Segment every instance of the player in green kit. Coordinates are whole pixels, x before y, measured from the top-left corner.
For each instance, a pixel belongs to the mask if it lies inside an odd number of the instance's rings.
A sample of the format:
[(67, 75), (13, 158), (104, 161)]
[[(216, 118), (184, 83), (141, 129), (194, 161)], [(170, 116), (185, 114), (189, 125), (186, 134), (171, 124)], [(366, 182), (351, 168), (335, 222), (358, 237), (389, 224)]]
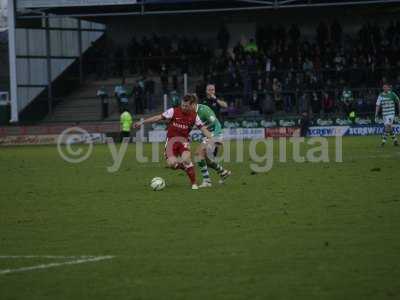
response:
[(399, 98), (394, 92), (390, 90), (390, 86), (386, 83), (383, 87), (383, 91), (378, 97), (376, 105), (376, 110), (375, 117), (376, 119), (381, 108), (382, 110), (382, 115), (385, 126), (381, 145), (384, 146), (387, 141), (387, 134), (391, 134), (393, 141), (393, 145), (398, 146), (399, 144), (393, 129), (394, 118), (395, 119), (396, 104), (399, 105), (399, 113), (400, 111), (400, 103)]
[(231, 175), (231, 171), (225, 169), (217, 162), (215, 158), (218, 152), (222, 147), (223, 140), (223, 136), (222, 127), (214, 112), (211, 108), (206, 105), (202, 104), (197, 104), (197, 113), (200, 119), (205, 125), (212, 134), (212, 139), (204, 138), (202, 143), (199, 146), (196, 152), (198, 160), (198, 165), (200, 169), (203, 179), (203, 183), (198, 187), (212, 187), (212, 182), (208, 171), (208, 167), (209, 167), (217, 171), (220, 176), (220, 184)]

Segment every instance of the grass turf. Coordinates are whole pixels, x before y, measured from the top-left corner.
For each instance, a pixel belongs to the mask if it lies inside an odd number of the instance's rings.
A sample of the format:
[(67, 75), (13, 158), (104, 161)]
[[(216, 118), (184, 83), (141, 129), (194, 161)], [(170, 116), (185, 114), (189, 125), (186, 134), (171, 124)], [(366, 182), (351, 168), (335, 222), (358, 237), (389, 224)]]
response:
[[(400, 226), (399, 149), (388, 145), (383, 149), (378, 147), (379, 137), (343, 138), (343, 163), (276, 163), (269, 173), (251, 174), (248, 152), (243, 163), (230, 163), (226, 165), (234, 174), (226, 185), (198, 191), (191, 191), (184, 173), (163, 169), (163, 162), (140, 164), (135, 161), (135, 148), (131, 145), (118, 173), (108, 173), (106, 167), (112, 165), (111, 155), (106, 145), (96, 146), (90, 159), (78, 165), (68, 164), (60, 158), (55, 147), (13, 147), (0, 149), (0, 255), (115, 255), (112, 260), (4, 275), (0, 275), (0, 299), (387, 299), (400, 299)], [(17, 268), (46, 263), (46, 259), (0, 259), (0, 269)], [(160, 176), (167, 180), (167, 188), (159, 193), (149, 189), (150, 178)]]

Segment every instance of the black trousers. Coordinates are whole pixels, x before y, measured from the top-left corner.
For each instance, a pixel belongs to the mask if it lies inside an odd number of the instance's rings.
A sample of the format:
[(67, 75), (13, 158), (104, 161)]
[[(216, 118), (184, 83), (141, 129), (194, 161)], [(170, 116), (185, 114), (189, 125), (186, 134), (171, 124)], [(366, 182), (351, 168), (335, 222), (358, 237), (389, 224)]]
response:
[(120, 142), (122, 142), (125, 138), (129, 138), (130, 140), (131, 134), (130, 136), (130, 131), (121, 131), (121, 135)]

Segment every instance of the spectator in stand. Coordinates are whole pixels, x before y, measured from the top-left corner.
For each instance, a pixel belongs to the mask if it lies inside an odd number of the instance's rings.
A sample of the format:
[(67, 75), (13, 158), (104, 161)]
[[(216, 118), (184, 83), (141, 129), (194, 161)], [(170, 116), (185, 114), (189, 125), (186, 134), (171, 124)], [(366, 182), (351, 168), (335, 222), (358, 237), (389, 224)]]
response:
[(272, 87), (273, 97), (275, 104), (277, 110), (281, 110), (283, 109), (282, 92), (282, 86), (280, 82), (277, 78), (274, 78), (273, 80)]
[(261, 104), (261, 110), (264, 115), (269, 115), (274, 113), (275, 111), (275, 105), (273, 99), (272, 94), (268, 93), (266, 93), (264, 99), (262, 99)]
[[(257, 111), (258, 110), (260, 109), (260, 105), (261, 99), (265, 98), (266, 90), (263, 83), (263, 80), (260, 75), (257, 80), (256, 87), (257, 87), (255, 91), (257, 93), (258, 105)], [(254, 99), (254, 96), (253, 97)]]
[(313, 91), (311, 97), (311, 103), (312, 113), (315, 115), (319, 115), (321, 110), (321, 100), (318, 93), (315, 91)]
[(284, 106), (284, 110), (286, 113), (290, 113), (292, 111), (293, 101), (293, 94), (289, 92), (283, 94)]
[(353, 101), (354, 100), (352, 91), (347, 87), (344, 87), (344, 88), (341, 95), (342, 113), (343, 111), (347, 116), (352, 111)]
[(282, 88), (283, 89), (285, 93), (283, 94), (284, 102), (284, 109), (286, 113), (288, 113), (292, 112), (292, 109), (295, 101), (296, 87), (295, 79), (293, 77), (292, 73), (289, 73), (284, 82), (284, 84)]
[(265, 59), (265, 71), (267, 74), (268, 77), (270, 73), (271, 73), (272, 69), (272, 60), (268, 55)]
[(162, 90), (164, 94), (167, 94), (168, 92), (168, 70), (165, 64), (164, 63), (161, 65), (160, 74), (160, 79), (162, 86)]
[(123, 109), (127, 109), (129, 104), (129, 100), (127, 92), (124, 86), (124, 83), (125, 81), (123, 77), (122, 84), (115, 87), (114, 92), (115, 97), (119, 107), (119, 110), (122, 114), (123, 110)]
[(312, 61), (307, 57), (304, 61), (303, 64), (303, 71), (306, 73), (311, 74), (314, 68)]
[(143, 104), (144, 98), (144, 85), (142, 81), (140, 80), (138, 80), (134, 86), (132, 91), (133, 99), (134, 99), (135, 111), (136, 114), (143, 114), (144, 112), (144, 102)]
[(298, 99), (299, 107), (299, 111), (300, 113), (307, 112), (308, 114), (309, 110), (309, 97), (307, 93), (303, 92), (301, 92)]
[(333, 111), (334, 107), (334, 103), (333, 98), (328, 94), (330, 93), (326, 92), (327, 91), (323, 92), (322, 103), (322, 109), (325, 115), (326, 114), (331, 114)]
[(248, 44), (245, 46), (244, 51), (248, 53), (257, 53), (258, 51), (258, 47), (254, 39), (252, 38), (251, 38)]
[(255, 111), (259, 111), (260, 109), (260, 96), (262, 96), (257, 93), (257, 90), (254, 90), (252, 96), (250, 103), (250, 106), (251, 110)]
[(97, 92), (97, 96), (99, 97), (101, 101), (102, 113), (102, 119), (106, 119), (108, 116), (108, 96), (109, 98), (107, 91), (103, 85)]
[(334, 59), (334, 63), (335, 69), (337, 72), (341, 72), (344, 68), (345, 63), (345, 59), (342, 51), (338, 52), (337, 52), (335, 57)]
[(269, 76), (267, 76), (266, 78), (265, 76), (264, 87), (266, 91), (271, 93), (272, 91), (272, 83)]

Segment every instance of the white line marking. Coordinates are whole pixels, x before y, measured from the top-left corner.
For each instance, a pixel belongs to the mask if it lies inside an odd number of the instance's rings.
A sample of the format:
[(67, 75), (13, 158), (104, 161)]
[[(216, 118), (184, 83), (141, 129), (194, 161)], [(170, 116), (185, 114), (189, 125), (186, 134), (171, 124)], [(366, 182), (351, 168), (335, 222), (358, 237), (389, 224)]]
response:
[(35, 258), (54, 259), (74, 259), (89, 258), (93, 258), (98, 256), (82, 255), (84, 256), (65, 256), (47, 255), (28, 255), (18, 256), (14, 255), (6, 256), (2, 255), (4, 256), (0, 256), (0, 259), (31, 259)]
[[(23, 272), (31, 271), (41, 269), (45, 269), (62, 266), (65, 265), (73, 265), (91, 262), (93, 262), (112, 259), (115, 256), (99, 256), (95, 257), (91, 256), (93, 257), (89, 257), (77, 259), (71, 261), (56, 263), (43, 264), (27, 267), (12, 269), (4, 269), (0, 270), (0, 275), (8, 274), (12, 273)], [(43, 256), (35, 256), (32, 258), (46, 258)], [(7, 257), (10, 258), (22, 258), (20, 257)], [(66, 258), (61, 256), (57, 258)], [(55, 257), (51, 256), (49, 257), (53, 258)]]

